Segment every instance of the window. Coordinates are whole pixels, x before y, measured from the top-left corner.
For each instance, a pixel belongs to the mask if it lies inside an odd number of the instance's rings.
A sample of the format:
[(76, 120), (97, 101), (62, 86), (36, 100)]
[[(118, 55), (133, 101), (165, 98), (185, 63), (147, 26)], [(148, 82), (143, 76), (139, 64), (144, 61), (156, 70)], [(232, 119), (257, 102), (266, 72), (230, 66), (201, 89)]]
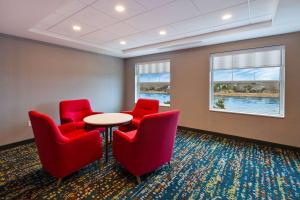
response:
[(153, 62), (141, 63), (136, 64), (135, 68), (135, 75), (136, 79), (135, 83), (135, 102), (139, 98), (156, 99), (160, 101), (160, 106), (170, 106), (170, 60), (164, 61), (157, 61)]
[(279, 117), (284, 117), (284, 46), (275, 46), (269, 47), (231, 52), (211, 54), (210, 79), (210, 110), (217, 111), (230, 112), (248, 114), (261, 115)]

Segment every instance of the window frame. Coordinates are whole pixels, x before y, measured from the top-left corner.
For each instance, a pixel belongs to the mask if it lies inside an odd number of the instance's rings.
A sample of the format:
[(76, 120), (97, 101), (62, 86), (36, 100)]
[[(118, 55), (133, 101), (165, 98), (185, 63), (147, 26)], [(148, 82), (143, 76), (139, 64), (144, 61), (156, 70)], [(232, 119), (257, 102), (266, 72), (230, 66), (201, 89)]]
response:
[(165, 59), (161, 60), (155, 60), (143, 62), (138, 62), (134, 64), (135, 81), (135, 86), (134, 90), (135, 94), (135, 103), (137, 103), (139, 91), (138, 89), (139, 87), (139, 77), (137, 71), (138, 73), (138, 65), (142, 64), (151, 63), (168, 62), (170, 63), (170, 82), (169, 80), (170, 88), (170, 104), (164, 104), (160, 102), (159, 101), (159, 106), (164, 107), (171, 107), (171, 101), (172, 97), (171, 92), (172, 89), (171, 84), (172, 77), (171, 70), (171, 64), (172, 64), (170, 59)]
[[(239, 114), (257, 116), (271, 117), (280, 118), (284, 118), (285, 116), (285, 46), (283, 45), (276, 45), (274, 46), (260, 47), (258, 48), (244, 49), (225, 52), (215, 53), (211, 53), (210, 55), (209, 78), (209, 111), (235, 114)], [(222, 56), (239, 54), (244, 53), (248, 53), (260, 51), (277, 50), (279, 49), (281, 53), (281, 60), (282, 62), (280, 67), (279, 82), (279, 90), (280, 88), (279, 95), (280, 100), (279, 111), (281, 113), (274, 115), (273, 114), (259, 113), (241, 112), (224, 110), (220, 109), (217, 109), (213, 107), (214, 103), (213, 104), (214, 96), (214, 91), (213, 68), (213, 60), (214, 56)]]

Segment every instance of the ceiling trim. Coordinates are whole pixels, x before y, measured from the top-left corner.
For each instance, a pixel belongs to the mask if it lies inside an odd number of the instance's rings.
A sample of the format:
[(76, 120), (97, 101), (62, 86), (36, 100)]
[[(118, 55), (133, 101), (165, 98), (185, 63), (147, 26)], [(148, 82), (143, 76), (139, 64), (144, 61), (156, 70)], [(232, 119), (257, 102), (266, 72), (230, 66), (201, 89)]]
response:
[(223, 35), (230, 34), (238, 32), (240, 33), (245, 32), (251, 30), (257, 30), (263, 28), (270, 27), (272, 26), (272, 22), (273, 21), (269, 20), (268, 21), (256, 23), (251, 24), (242, 26), (237, 28), (233, 28), (224, 30), (209, 32), (210, 33), (201, 34), (184, 38), (174, 40), (152, 44), (134, 48), (127, 49), (122, 51), (124, 54), (128, 54), (143, 51), (141, 52), (148, 51), (152, 51), (157, 49), (160, 50), (175, 50), (185, 48), (189, 48), (192, 46), (194, 47), (201, 46), (206, 38), (216, 37), (220, 35)]

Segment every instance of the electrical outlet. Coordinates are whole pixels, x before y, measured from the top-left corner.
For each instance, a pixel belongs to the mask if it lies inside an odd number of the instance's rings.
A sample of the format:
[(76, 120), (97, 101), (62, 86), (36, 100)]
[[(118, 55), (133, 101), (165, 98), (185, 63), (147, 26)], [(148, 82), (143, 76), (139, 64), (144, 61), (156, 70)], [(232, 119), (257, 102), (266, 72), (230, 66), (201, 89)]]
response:
[(31, 122), (32, 121), (28, 120), (28, 126), (31, 127), (32, 125), (31, 126)]

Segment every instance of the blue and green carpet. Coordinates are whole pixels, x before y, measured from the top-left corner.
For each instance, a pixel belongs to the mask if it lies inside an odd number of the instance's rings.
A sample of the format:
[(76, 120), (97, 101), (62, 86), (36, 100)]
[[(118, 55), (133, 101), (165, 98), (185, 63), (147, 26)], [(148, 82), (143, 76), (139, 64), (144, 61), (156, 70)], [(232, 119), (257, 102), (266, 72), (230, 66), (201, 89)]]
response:
[(108, 163), (99, 170), (98, 163), (92, 163), (81, 170), (65, 178), (60, 186), (56, 186), (56, 180), (41, 169), (36, 147), (34, 143), (23, 145), (0, 152), (0, 199), (300, 199), (300, 152), (256, 144), (179, 129), (177, 134), (173, 158), (170, 167), (164, 166), (154, 172), (142, 177), (142, 183), (137, 185), (134, 177), (115, 162), (111, 155)]

